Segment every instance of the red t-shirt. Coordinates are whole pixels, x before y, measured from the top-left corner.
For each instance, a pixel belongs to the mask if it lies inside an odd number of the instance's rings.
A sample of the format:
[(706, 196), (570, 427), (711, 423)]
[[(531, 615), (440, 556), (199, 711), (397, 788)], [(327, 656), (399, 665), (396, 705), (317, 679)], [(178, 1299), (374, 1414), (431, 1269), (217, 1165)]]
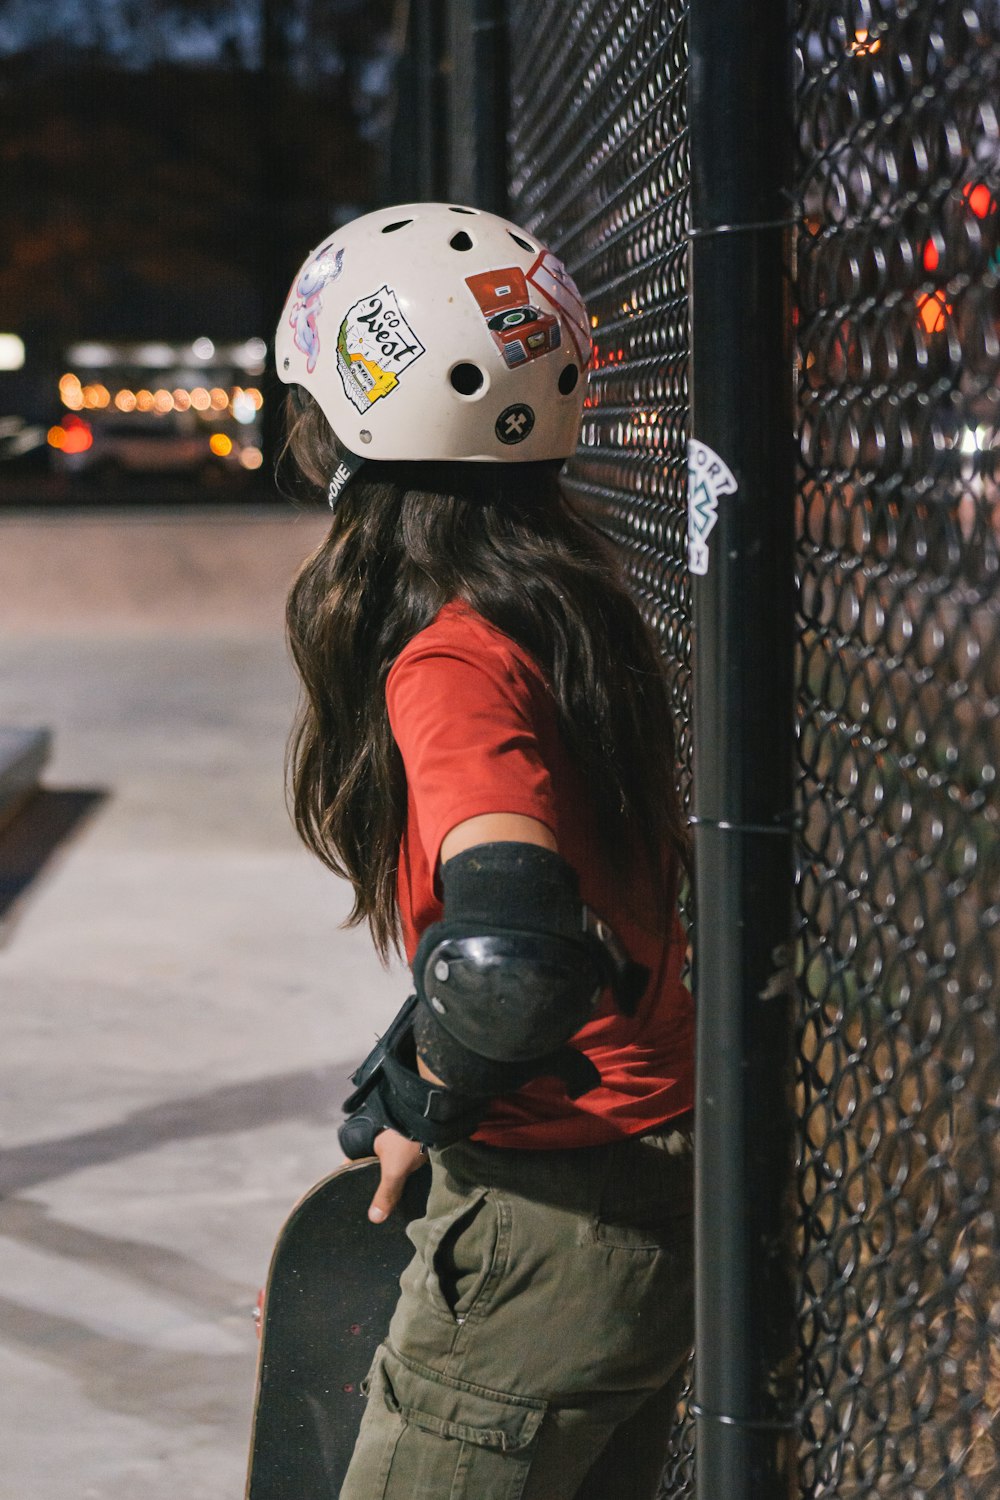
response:
[(407, 820), (399, 854), (398, 895), (406, 953), (410, 962), (423, 929), (443, 916), (435, 879), (443, 837), (462, 820), (488, 813), (522, 814), (541, 821), (553, 832), (560, 855), (577, 871), (583, 900), (610, 924), (632, 958), (650, 969), (651, 978), (635, 1017), (623, 1017), (606, 992), (595, 1015), (572, 1040), (600, 1070), (602, 1084), (573, 1102), (557, 1079), (536, 1079), (515, 1094), (495, 1100), (474, 1138), (495, 1146), (553, 1149), (594, 1145), (645, 1131), (689, 1110), (693, 1103), (693, 1006), (681, 976), (686, 939), (676, 914), (665, 912), (639, 872), (625, 887), (614, 882), (605, 870), (583, 782), (559, 734), (555, 702), (539, 667), (522, 648), (463, 603), (453, 602), (408, 643), (389, 671), (386, 692), (390, 724), (405, 765), (408, 790)]

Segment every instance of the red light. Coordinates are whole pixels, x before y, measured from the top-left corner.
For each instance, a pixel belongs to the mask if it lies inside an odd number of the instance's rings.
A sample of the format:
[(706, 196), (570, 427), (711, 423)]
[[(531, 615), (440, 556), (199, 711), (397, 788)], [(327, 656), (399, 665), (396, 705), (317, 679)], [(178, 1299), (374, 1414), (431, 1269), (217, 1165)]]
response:
[(996, 211), (996, 204), (989, 188), (983, 182), (965, 186), (962, 191), (972, 213), (978, 218), (983, 219)]
[(931, 272), (935, 271), (939, 267), (940, 257), (936, 242), (932, 239), (928, 239), (925, 244), (923, 250), (923, 265), (926, 271)]
[(90, 449), (93, 444), (93, 434), (90, 425), (78, 417), (68, 415), (63, 421), (61, 429), (53, 429), (53, 432), (62, 431), (61, 441), (54, 441), (51, 433), (49, 440), (52, 446), (59, 447), (62, 452), (69, 454), (81, 453)]

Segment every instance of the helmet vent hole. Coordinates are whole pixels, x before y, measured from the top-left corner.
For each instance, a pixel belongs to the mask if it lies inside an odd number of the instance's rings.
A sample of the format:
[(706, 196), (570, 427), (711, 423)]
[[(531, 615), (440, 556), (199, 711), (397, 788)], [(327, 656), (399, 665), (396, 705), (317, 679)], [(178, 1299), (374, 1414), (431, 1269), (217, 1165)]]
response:
[(470, 208), (450, 205), (449, 210), (454, 213), (468, 215), (472, 216), (477, 215), (479, 211)]
[(457, 251), (467, 251), (473, 249), (473, 242), (469, 234), (463, 230), (455, 234), (449, 241), (451, 248)]
[(579, 375), (578, 367), (574, 364), (570, 364), (563, 369), (558, 378), (558, 387), (561, 394), (570, 395), (578, 383)]
[(473, 395), (482, 388), (484, 381), (483, 371), (475, 364), (464, 362), (456, 365), (450, 373), (450, 382), (455, 391), (464, 396), (469, 396)]
[(519, 235), (509, 230), (510, 238), (520, 247), (530, 253), (537, 253), (537, 247)]
[(384, 234), (392, 233), (401, 229), (413, 222), (411, 218), (399, 221), (395, 221), (389, 224), (383, 226), (381, 232)]

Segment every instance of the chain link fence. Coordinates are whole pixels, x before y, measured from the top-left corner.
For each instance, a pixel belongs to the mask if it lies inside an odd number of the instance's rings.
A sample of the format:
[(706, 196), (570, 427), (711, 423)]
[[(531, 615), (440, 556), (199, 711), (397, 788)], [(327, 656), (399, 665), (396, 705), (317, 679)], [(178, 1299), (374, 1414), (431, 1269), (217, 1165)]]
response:
[[(659, 637), (669, 673), (684, 794), (689, 799), (691, 779), (691, 602), (686, 552), (689, 333), (685, 234), (688, 202), (686, 2), (677, 0), (653, 4), (516, 0), (511, 9), (511, 215), (559, 249), (591, 310), (594, 352), (580, 448), (566, 471), (565, 486), (584, 515), (617, 545), (630, 585)], [(670, 1496), (693, 1495), (694, 1420), (688, 1413), (690, 1381), (683, 1395), (665, 1482)]]
[[(966, 7), (956, 0), (817, 0), (797, 6), (798, 238), (794, 279), (799, 361), (799, 980), (801, 1487), (805, 1497), (993, 1497), (1000, 1492), (1000, 1267), (996, 1215), (1000, 1070), (996, 993), (1000, 924), (1000, 845), (995, 780), (1000, 753), (1000, 606), (998, 602), (1000, 341), (1000, 16), (993, 0)], [(685, 560), (685, 449), (688, 430), (686, 3), (631, 1), (566, 5), (515, 0), (511, 5), (511, 214), (559, 247), (593, 310), (595, 357), (582, 443), (567, 480), (578, 505), (618, 546), (634, 590), (660, 638), (672, 683), (685, 789), (691, 786), (691, 608)], [(693, 1427), (684, 1398), (663, 1494), (693, 1495)]]
[(685, 4), (608, 4), (596, 0), (569, 6), (534, 2), (512, 4), (511, 214), (558, 246), (591, 309), (594, 356), (580, 450), (567, 470), (567, 486), (581, 510), (619, 546), (631, 584), (662, 640), (671, 678), (685, 780), (690, 776), (690, 600), (685, 557), (688, 327), (685, 230), (687, 197)]
[(810, 1496), (991, 1497), (1000, 1493), (1000, 1266), (996, 1225), (1000, 1080), (996, 995), (1000, 870), (995, 774), (1000, 758), (1000, 651), (998, 442), (1000, 151), (1000, 19), (994, 4), (908, 3), (858, 8), (823, 0), (800, 8), (798, 314), (801, 437), (799, 655), (802, 961), (800, 1018), (803, 1443), (803, 1491)]

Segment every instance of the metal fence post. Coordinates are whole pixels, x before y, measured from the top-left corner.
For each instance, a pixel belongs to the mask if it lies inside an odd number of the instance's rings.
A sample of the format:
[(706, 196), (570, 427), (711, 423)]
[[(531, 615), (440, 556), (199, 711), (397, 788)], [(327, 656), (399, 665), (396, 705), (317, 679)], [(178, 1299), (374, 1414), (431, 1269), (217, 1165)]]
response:
[(448, 196), (448, 116), (445, 0), (415, 0), (402, 11), (406, 37), (395, 75), (396, 106), (389, 146), (389, 196), (397, 202), (442, 200)]
[(793, 1251), (792, 970), (794, 651), (794, 429), (790, 305), (793, 27), (788, 0), (690, 0), (689, 118), (692, 166), (691, 224), (692, 440), (689, 446), (689, 563), (694, 585), (694, 806), (697, 924), (696, 977), (698, 1002), (696, 1395), (698, 1495), (704, 1500), (769, 1500), (796, 1495), (796, 1336)]
[(504, 215), (508, 208), (507, 176), (508, 69), (506, 0), (449, 0), (448, 26), (450, 67), (449, 80), (450, 114), (449, 148), (450, 158), (450, 193), (455, 201)]

